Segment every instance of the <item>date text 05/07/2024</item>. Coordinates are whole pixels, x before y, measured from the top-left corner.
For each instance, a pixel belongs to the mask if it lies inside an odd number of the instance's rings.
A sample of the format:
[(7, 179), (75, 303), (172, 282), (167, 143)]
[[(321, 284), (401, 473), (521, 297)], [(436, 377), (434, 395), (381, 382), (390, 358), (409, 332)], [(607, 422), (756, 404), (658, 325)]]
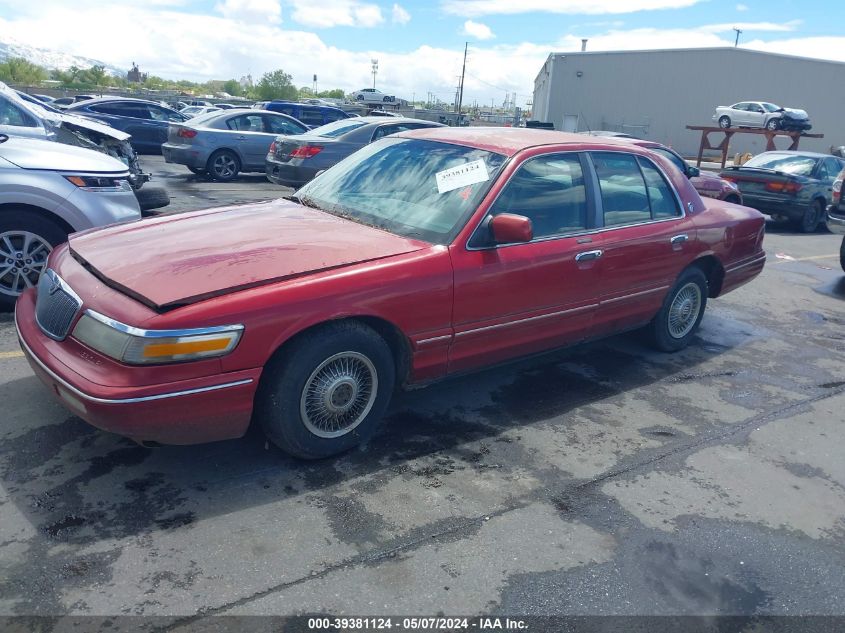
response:
[(314, 617), (308, 619), (308, 629), (317, 631), (322, 630), (337, 631), (386, 630), (395, 630), (399, 632), (427, 630), (433, 631), (478, 630), (528, 630), (528, 625), (524, 620), (498, 617), (478, 617), (474, 618), (460, 617), (393, 617), (381, 616), (379, 617)]

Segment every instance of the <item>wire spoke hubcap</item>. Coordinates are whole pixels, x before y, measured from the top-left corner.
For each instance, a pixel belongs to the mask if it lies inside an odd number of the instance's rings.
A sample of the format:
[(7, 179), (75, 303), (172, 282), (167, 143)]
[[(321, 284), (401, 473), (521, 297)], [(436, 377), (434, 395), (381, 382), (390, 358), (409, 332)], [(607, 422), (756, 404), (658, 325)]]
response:
[(683, 286), (676, 294), (669, 309), (668, 322), (669, 334), (676, 339), (684, 338), (692, 329), (698, 318), (702, 302), (701, 290), (697, 284), (690, 282)]
[(46, 264), (46, 260), (52, 249), (51, 244), (36, 234), (26, 231), (8, 231), (0, 234), (0, 294), (12, 296), (18, 296), (27, 288), (33, 287), (37, 284), (38, 279)]
[(374, 404), (378, 389), (378, 379), (375, 367), (369, 358), (357, 352), (348, 351), (336, 354), (325, 360), (311, 373), (303, 388), (300, 405), (300, 413), (304, 424), (311, 433), (321, 438), (337, 438), (350, 432), (364, 420)]

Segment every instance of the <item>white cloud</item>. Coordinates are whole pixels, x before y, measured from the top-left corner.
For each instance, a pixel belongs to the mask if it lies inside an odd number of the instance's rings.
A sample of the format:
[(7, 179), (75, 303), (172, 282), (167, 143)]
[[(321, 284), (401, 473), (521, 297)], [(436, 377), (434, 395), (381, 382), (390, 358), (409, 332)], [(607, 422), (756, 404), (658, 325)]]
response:
[(392, 11), (392, 22), (395, 24), (399, 24), (403, 25), (408, 23), (411, 19), (410, 13), (401, 6), (397, 4), (393, 4)]
[(467, 20), (464, 24), (462, 34), (481, 40), (486, 40), (494, 38), (496, 36), (489, 27), (483, 23), (475, 22), (471, 20)]
[(743, 31), (758, 31), (781, 32), (788, 32), (793, 31), (802, 24), (802, 20), (793, 20), (785, 23), (759, 22), (753, 23), (729, 23), (709, 25), (698, 27), (695, 30), (703, 32), (720, 33), (732, 31), (733, 29), (737, 28)]
[(445, 12), (468, 17), (495, 14), (516, 14), (532, 12), (543, 12), (569, 14), (614, 14), (631, 13), (648, 10), (671, 9), (685, 8), (696, 4), (704, 0), (540, 0), (441, 0), (441, 6)]
[[(279, 0), (224, 0), (215, 6), (215, 10), (222, 14), (225, 18), (244, 22), (277, 24), (281, 22), (282, 13)], [(162, 2), (162, 0), (151, 0), (155, 2)]]
[(384, 18), (378, 5), (354, 0), (292, 0), (293, 9), (292, 18), (299, 23), (306, 26), (320, 28), (328, 28), (338, 26), (367, 27), (374, 27), (384, 22)]
[(748, 11), (749, 9), (748, 5), (742, 4), (737, 4), (735, 8), (736, 8), (736, 11), (743, 12)]

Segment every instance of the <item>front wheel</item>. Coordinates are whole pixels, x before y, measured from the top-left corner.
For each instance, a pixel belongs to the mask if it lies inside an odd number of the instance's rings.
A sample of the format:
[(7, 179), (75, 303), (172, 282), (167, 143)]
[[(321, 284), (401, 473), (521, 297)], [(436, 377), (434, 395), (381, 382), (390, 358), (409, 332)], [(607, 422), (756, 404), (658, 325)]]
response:
[(655, 347), (660, 351), (671, 352), (679, 351), (687, 346), (698, 328), (705, 311), (708, 292), (707, 278), (699, 267), (691, 267), (683, 272), (667, 295), (660, 310), (648, 327), (648, 331)]
[(256, 417), (269, 439), (287, 453), (304, 459), (317, 459), (339, 454), (361, 443), (373, 433), (389, 402), (395, 382), (395, 366), (390, 348), (377, 333), (365, 325), (354, 321), (327, 325), (302, 335), (285, 348), (265, 368), (256, 402)]
[(845, 238), (844, 236), (840, 246), (840, 263), (841, 267), (844, 273), (845, 271)]
[(46, 266), (47, 257), (55, 246), (67, 240), (67, 232), (56, 223), (46, 218), (21, 210), (12, 210), (0, 213), (0, 308), (11, 308), (21, 293), (26, 289), (37, 285), (40, 276)]
[(724, 115), (718, 119), (718, 121), (719, 127), (723, 129), (727, 129), (731, 127), (731, 120), (728, 116)]
[(775, 131), (780, 128), (780, 124), (779, 119), (773, 118), (766, 123), (766, 129), (770, 131)]

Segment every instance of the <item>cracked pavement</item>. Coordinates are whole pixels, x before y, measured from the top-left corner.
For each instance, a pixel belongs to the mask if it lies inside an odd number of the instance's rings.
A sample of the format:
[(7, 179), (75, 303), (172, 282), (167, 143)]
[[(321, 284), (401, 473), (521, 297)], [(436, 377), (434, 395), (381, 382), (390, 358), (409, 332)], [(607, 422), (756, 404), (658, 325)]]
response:
[[(332, 460), (300, 463), (279, 453), (254, 429), (243, 439), (199, 446), (149, 449), (91, 428), (52, 400), (19, 355), (10, 314), (0, 318), (0, 615), (160, 615), (176, 630), (207, 615), (304, 614), (500, 614), (504, 615), (665, 614), (844, 614), (845, 582), (845, 278), (838, 266), (838, 237), (827, 234), (800, 235), (770, 226), (766, 241), (769, 260), (763, 274), (749, 285), (710, 303), (694, 345), (672, 356), (652, 352), (633, 334), (473, 374), (397, 396), (380, 431), (364, 448)], [(174, 193), (191, 178), (156, 157), (144, 158)], [(236, 201), (250, 195), (256, 181), (251, 177), (228, 186)], [(261, 185), (260, 196), (282, 191)], [(175, 212), (192, 204), (176, 199)], [(215, 192), (222, 205), (230, 193)]]

